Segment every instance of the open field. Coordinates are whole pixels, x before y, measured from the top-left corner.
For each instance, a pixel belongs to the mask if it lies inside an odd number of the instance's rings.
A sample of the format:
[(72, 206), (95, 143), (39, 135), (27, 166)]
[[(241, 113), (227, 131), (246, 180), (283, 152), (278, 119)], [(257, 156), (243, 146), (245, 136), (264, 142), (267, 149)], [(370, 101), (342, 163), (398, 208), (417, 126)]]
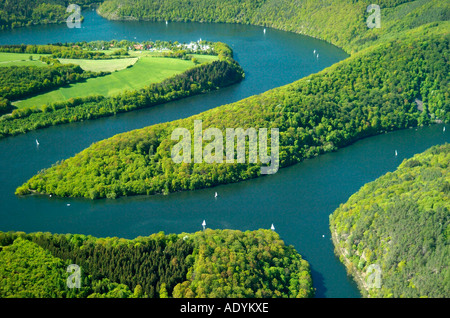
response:
[(194, 54), (189, 54), (189, 56), (190, 56), (197, 59), (199, 62), (200, 63), (208, 63), (218, 59), (218, 57), (214, 55), (210, 55)]
[(124, 69), (131, 65), (133, 65), (137, 62), (138, 58), (122, 58), (120, 59), (94, 60), (84, 59), (59, 59), (60, 62), (64, 64), (75, 64), (79, 65), (82, 69), (86, 71), (99, 72), (103, 71), (108, 72), (112, 72)]
[[(44, 66), (47, 64), (39, 60), (39, 57), (43, 55), (41, 54), (16, 53), (14, 53), (0, 52), (0, 67), (5, 66), (32, 66), (30, 65), (39, 66)], [(32, 60), (30, 60), (30, 56), (32, 56)]]
[[(167, 78), (183, 72), (194, 66), (193, 62), (189, 60), (143, 56), (131, 67), (113, 73), (102, 77), (94, 78), (68, 86), (43, 94), (32, 97), (25, 100), (15, 102), (14, 105), (19, 108), (35, 106), (40, 107), (44, 105), (66, 100), (70, 98), (81, 97), (95, 95), (111, 96), (126, 90), (134, 90), (142, 88), (152, 83), (159, 82)], [(94, 62), (100, 65), (106, 61), (96, 60)], [(120, 61), (121, 60), (107, 60), (108, 63)]]

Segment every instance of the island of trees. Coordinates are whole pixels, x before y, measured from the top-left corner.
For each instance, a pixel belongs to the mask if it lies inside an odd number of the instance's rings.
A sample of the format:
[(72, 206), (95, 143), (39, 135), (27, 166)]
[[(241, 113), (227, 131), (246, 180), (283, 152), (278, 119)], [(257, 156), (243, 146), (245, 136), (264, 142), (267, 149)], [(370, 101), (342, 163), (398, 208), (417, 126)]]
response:
[(22, 110), (16, 110), (11, 106), (11, 101), (18, 100), (30, 96), (52, 90), (56, 88), (64, 86), (85, 80), (89, 78), (106, 75), (109, 72), (98, 72), (84, 71), (79, 65), (71, 64), (61, 64), (58, 60), (42, 58), (42, 60), (52, 65), (43, 67), (31, 66), (16, 66), (0, 67), (0, 97), (4, 102), (4, 106), (0, 108), (0, 115), (7, 113), (12, 112), (13, 118), (22, 117), (27, 113), (31, 113), (32, 109)]
[[(388, 173), (374, 181), (365, 185), (330, 216), (330, 227), (337, 253), (350, 274), (355, 278), (363, 295), (371, 297), (431, 297), (448, 297), (450, 293), (450, 223), (450, 143), (431, 147), (426, 151), (402, 162), (396, 171)], [(380, 281), (378, 287), (372, 280), (375, 274), (371, 270), (376, 264)]]
[[(207, 229), (203, 232), (174, 234), (157, 233), (147, 237), (138, 237), (132, 240), (114, 237), (100, 238), (76, 234), (54, 234), (48, 233), (0, 232), (0, 297), (51, 298), (205, 298), (247, 297), (256, 298), (301, 298), (312, 297), (314, 293), (309, 265), (292, 246), (285, 245), (276, 232), (268, 230), (245, 231)], [(79, 266), (81, 273), (78, 288), (69, 288), (67, 281), (72, 272), (66, 270), (71, 263)]]

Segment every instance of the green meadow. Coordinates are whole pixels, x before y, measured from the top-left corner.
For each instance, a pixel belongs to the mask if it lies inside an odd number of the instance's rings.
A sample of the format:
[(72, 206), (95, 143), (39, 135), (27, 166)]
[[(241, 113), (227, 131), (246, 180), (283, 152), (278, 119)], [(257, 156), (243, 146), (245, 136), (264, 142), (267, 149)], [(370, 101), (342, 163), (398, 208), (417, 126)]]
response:
[(103, 71), (104, 72), (113, 72), (125, 69), (131, 65), (134, 65), (138, 60), (137, 56), (134, 58), (128, 58), (112, 59), (100, 60), (78, 59), (61, 59), (63, 58), (57, 59), (63, 64), (75, 64), (79, 65), (82, 69), (86, 71), (99, 72)]
[[(10, 53), (0, 52), (0, 67), (9, 66), (46, 66), (47, 64), (39, 60), (39, 59), (42, 54), (38, 54), (16, 53)], [(30, 59), (30, 55), (31, 57), (33, 59)]]
[[(94, 95), (111, 96), (127, 90), (137, 90), (153, 83), (159, 82), (167, 78), (183, 72), (196, 65), (190, 60), (186, 60), (158, 57), (153, 57), (149, 55), (144, 55), (138, 59), (134, 58), (105, 60), (62, 60), (65, 62), (75, 62), (81, 66), (84, 70), (106, 70), (121, 69), (105, 76), (91, 79), (64, 87), (20, 101), (12, 103), (19, 108), (35, 106), (39, 108), (46, 104), (62, 101), (72, 98)], [(217, 59), (216, 55), (213, 57), (198, 55), (194, 55), (200, 63)]]

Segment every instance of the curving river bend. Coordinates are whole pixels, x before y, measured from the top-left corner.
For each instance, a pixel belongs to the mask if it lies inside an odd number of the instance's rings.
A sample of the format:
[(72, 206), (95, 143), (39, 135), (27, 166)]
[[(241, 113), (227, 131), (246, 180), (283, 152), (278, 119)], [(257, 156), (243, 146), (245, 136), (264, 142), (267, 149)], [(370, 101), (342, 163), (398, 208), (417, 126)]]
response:
[[(0, 140), (0, 231), (16, 231), (90, 234), (99, 237), (114, 236), (128, 238), (148, 235), (161, 231), (168, 233), (194, 232), (202, 229), (201, 223), (204, 218), (209, 228), (231, 228), (245, 231), (271, 227), (272, 222), (286, 244), (292, 244), (311, 265), (316, 297), (361, 297), (355, 285), (347, 276), (344, 268), (334, 254), (328, 226), (329, 215), (363, 185), (396, 168), (401, 161), (434, 145), (450, 141), (449, 133), (443, 133), (441, 125), (400, 131), (381, 135), (362, 140), (337, 152), (323, 155), (294, 166), (282, 169), (276, 174), (253, 180), (197, 191), (171, 194), (167, 196), (133, 197), (114, 200), (96, 200), (51, 198), (42, 196), (15, 197), (14, 190), (41, 169), (48, 167), (57, 161), (72, 156), (95, 142), (123, 132), (188, 116), (287, 84), (310, 74), (315, 73), (347, 57), (345, 52), (323, 41), (291, 33), (269, 29), (264, 34), (262, 27), (222, 24), (132, 22), (109, 21), (101, 18), (93, 11), (84, 12), (85, 20), (81, 29), (69, 29), (65, 24), (29, 27), (0, 32), (0, 44), (45, 44), (49, 43), (121, 39), (137, 40), (169, 40), (183, 42), (196, 41), (200, 39), (225, 42), (233, 48), (236, 59), (246, 72), (246, 78), (242, 83), (214, 92), (142, 110), (96, 120), (53, 127)], [(314, 59), (313, 50), (320, 52), (320, 60)], [(39, 149), (35, 143), (36, 137), (40, 143)], [(213, 198), (217, 190), (219, 197)], [(393, 156), (396, 149), (399, 156)]]

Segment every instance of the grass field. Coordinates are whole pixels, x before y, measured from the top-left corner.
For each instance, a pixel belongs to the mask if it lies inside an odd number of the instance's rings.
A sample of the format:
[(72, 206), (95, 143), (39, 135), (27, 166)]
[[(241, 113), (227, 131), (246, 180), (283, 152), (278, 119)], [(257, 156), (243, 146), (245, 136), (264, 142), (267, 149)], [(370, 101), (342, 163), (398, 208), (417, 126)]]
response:
[[(164, 79), (183, 72), (195, 65), (191, 60), (186, 60), (146, 56), (142, 56), (133, 66), (102, 77), (89, 79), (84, 82), (74, 84), (46, 93), (20, 101), (12, 103), (18, 108), (35, 106), (40, 108), (44, 105), (77, 97), (83, 97), (93, 95), (111, 96), (126, 90), (134, 90), (142, 88), (152, 83), (160, 82)], [(201, 62), (212, 59), (203, 56), (203, 60), (198, 59)], [(113, 61), (118, 64), (118, 60), (109, 60), (110, 64)], [(92, 62), (105, 62), (100, 59)]]
[[(38, 54), (16, 53), (12, 53), (0, 52), (0, 67), (7, 66), (11, 66), (15, 65), (20, 66), (28, 66), (32, 65), (37, 66), (43, 66), (47, 65), (47, 64), (39, 60), (39, 57), (43, 54)], [(30, 60), (30, 56), (32, 56), (32, 60)]]
[(199, 62), (200, 63), (208, 63), (218, 59), (218, 56), (211, 55), (193, 54), (189, 54), (189, 56), (195, 57)]
[(118, 59), (100, 60), (78, 59), (59, 59), (60, 62), (64, 64), (76, 64), (80, 66), (84, 71), (101, 72), (99, 71), (113, 72), (117, 70), (122, 70), (136, 63), (138, 59), (137, 57), (133, 58), (124, 58)]

